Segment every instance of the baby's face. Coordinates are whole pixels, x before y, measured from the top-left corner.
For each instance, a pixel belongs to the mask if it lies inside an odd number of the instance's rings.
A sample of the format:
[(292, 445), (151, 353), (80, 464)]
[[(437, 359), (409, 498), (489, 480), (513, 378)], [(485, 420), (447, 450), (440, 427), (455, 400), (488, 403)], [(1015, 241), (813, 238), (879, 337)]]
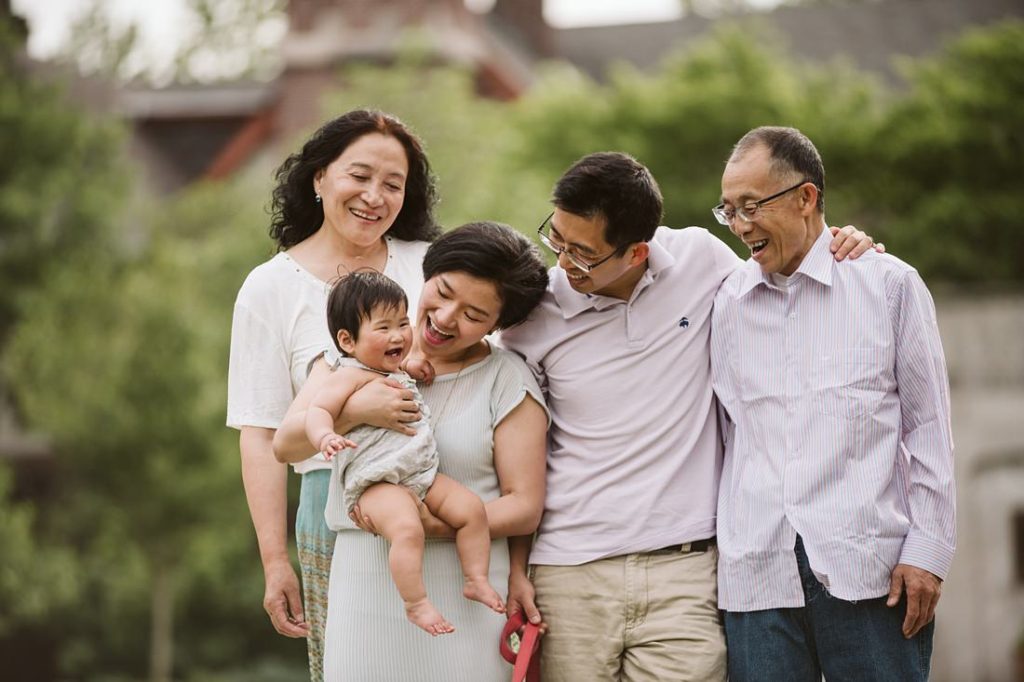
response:
[(412, 331), (405, 304), (396, 307), (378, 306), (374, 308), (369, 316), (362, 319), (358, 336), (351, 354), (366, 366), (385, 372), (394, 372), (399, 370), (400, 363), (410, 350), (412, 341)]

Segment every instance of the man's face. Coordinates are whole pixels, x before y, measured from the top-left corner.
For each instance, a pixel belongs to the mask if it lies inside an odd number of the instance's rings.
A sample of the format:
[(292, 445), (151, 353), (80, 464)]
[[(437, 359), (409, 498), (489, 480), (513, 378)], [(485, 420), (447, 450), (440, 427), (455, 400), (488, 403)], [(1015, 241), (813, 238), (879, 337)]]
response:
[[(588, 272), (582, 270), (563, 254), (558, 257), (558, 264), (566, 273), (569, 283), (575, 291), (585, 294), (596, 294), (625, 299), (629, 298), (637, 281), (642, 273), (642, 268), (631, 265), (631, 250), (624, 255), (611, 257)], [(588, 219), (556, 208), (550, 222), (550, 238), (560, 248), (587, 263), (597, 263), (614, 252), (614, 247), (605, 241), (606, 217), (599, 215)]]
[[(820, 232), (820, 226), (813, 221), (814, 206), (809, 197), (811, 185), (807, 184), (783, 195), (759, 207), (752, 221), (748, 222), (736, 215), (731, 222), (730, 229), (750, 250), (752, 257), (760, 266), (763, 272), (790, 275), (795, 272)], [(733, 210), (777, 193), (800, 181), (798, 176), (781, 176), (771, 173), (770, 151), (761, 144), (728, 163), (722, 178), (722, 203)]]

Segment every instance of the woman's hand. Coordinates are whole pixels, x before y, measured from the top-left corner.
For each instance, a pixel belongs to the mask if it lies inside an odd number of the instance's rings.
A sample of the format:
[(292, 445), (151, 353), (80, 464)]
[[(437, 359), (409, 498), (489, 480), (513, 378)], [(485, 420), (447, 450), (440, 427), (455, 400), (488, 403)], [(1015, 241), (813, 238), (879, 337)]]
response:
[(455, 529), (437, 517), (432, 514), (425, 504), (424, 505), (420, 499), (419, 504), (420, 517), (424, 528), (425, 537), (435, 538), (454, 539), (455, 535)]
[(294, 638), (303, 638), (309, 635), (309, 626), (304, 617), (298, 578), (287, 558), (280, 561), (268, 562), (265, 566), (265, 591), (263, 606), (269, 616), (276, 631), (282, 635)]
[(522, 610), (527, 619), (531, 623), (539, 626), (539, 631), (543, 634), (549, 628), (535, 604), (535, 589), (527, 575), (521, 570), (514, 568), (510, 570), (508, 586), (507, 613), (510, 616), (517, 611)]
[(875, 243), (872, 237), (851, 225), (847, 225), (842, 228), (832, 226), (828, 228), (833, 235), (833, 239), (830, 245), (830, 249), (833, 253), (836, 260), (841, 261), (848, 257), (853, 261), (867, 251), (873, 248), (879, 253), (885, 253), (885, 246), (881, 243)]
[(455, 529), (439, 518), (434, 516), (422, 499), (414, 492), (407, 488), (407, 490), (412, 497), (418, 509), (426, 537), (454, 539), (455, 535)]
[(349, 513), (349, 517), (357, 527), (376, 536), (379, 534), (371, 518), (363, 514), (359, 505), (357, 502)]
[(415, 435), (415, 430), (408, 425), (420, 420), (420, 412), (410, 390), (404, 388), (393, 379), (381, 378), (369, 382), (353, 394), (346, 402), (341, 417), (336, 424), (338, 433), (346, 433), (359, 424), (366, 424), (377, 427), (390, 429), (410, 436)]

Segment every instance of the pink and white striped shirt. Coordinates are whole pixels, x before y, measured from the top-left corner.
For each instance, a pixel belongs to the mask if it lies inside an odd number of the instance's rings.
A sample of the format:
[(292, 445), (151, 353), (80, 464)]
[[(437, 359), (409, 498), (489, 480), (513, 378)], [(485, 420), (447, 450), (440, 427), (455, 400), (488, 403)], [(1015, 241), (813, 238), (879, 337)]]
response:
[(802, 536), (812, 569), (833, 596), (846, 600), (874, 599), (888, 593), (890, 574), (898, 562), (916, 566), (945, 578), (955, 547), (955, 499), (947, 375), (931, 296), (915, 270), (895, 257), (870, 251), (856, 260), (835, 261), (828, 248), (832, 236), (824, 229), (786, 286), (778, 286), (750, 260), (722, 285), (714, 304), (711, 345), (713, 387), (731, 422), (723, 429), (726, 449), (718, 501), (719, 606), (732, 612), (804, 606), (804, 599), (794, 554), (795, 536)]

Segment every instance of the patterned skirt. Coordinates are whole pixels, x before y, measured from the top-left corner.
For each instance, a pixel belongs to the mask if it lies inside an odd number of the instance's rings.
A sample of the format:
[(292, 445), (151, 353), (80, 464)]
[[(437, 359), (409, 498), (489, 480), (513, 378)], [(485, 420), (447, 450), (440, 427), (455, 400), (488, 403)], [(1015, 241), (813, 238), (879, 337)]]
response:
[(303, 585), (305, 618), (310, 627), (307, 641), (311, 682), (323, 682), (324, 635), (327, 616), (327, 605), (331, 564), (335, 543), (335, 533), (327, 527), (324, 516), (331, 473), (329, 469), (312, 471), (302, 475), (299, 505), (296, 520), (296, 541)]

